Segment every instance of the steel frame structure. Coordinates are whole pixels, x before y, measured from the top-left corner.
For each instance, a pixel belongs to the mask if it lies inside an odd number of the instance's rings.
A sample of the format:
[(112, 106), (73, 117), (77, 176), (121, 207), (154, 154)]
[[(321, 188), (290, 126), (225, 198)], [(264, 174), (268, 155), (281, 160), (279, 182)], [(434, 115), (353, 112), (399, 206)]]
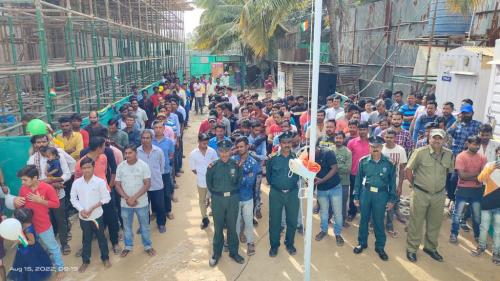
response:
[[(26, 113), (30, 113), (51, 123), (59, 116), (75, 112), (84, 114), (91, 110), (100, 109), (129, 94), (132, 85), (144, 87), (160, 79), (164, 72), (177, 72), (181, 77), (185, 67), (184, 47), (184, 12), (193, 8), (184, 0), (0, 0), (0, 101), (1, 114), (9, 113), (20, 120)], [(20, 123), (0, 130), (0, 134), (15, 134), (19, 132)], [(55, 91), (56, 95), (50, 95)]]

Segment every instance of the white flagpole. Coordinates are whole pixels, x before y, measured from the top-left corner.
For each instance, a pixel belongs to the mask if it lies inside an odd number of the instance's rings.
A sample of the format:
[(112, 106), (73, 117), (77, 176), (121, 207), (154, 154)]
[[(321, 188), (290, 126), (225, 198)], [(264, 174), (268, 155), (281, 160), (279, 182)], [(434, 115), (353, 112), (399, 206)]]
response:
[[(314, 12), (313, 31), (312, 73), (311, 112), (310, 133), (310, 138), (309, 161), (315, 161), (315, 150), (317, 139), (317, 118), (318, 96), (319, 77), (320, 59), (321, 28), (322, 16), (322, 0), (315, 0)], [(312, 230), (312, 211), (313, 205), (314, 179), (309, 178), (308, 181), (307, 200), (306, 221), (305, 241), (304, 250), (304, 265), (305, 269), (304, 280), (309, 281), (311, 276), (311, 252)]]

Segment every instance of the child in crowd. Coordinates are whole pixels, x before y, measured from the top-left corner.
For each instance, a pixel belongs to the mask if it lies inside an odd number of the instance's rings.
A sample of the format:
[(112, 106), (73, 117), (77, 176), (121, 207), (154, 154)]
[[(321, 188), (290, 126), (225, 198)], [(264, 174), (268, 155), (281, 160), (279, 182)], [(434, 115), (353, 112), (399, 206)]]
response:
[(54, 178), (61, 177), (63, 173), (60, 162), (59, 157), (60, 159), (59, 154), (56, 148), (52, 147), (42, 147), (40, 151), (41, 152), (43, 156), (47, 158), (47, 169), (46, 174), (48, 178)]
[(14, 217), (21, 222), (24, 235), (27, 241), (28, 246), (18, 245), (16, 255), (13, 263), (12, 268), (9, 272), (8, 277), (9, 280), (30, 281), (41, 281), (49, 279), (52, 271), (52, 264), (48, 255), (37, 240), (35, 230), (32, 224), (33, 210), (28, 208), (15, 209)]

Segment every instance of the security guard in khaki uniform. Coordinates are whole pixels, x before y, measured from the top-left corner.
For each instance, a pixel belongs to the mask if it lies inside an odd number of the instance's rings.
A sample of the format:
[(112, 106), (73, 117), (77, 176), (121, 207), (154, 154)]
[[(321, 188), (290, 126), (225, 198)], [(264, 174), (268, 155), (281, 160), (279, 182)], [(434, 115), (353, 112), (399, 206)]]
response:
[(269, 256), (274, 257), (277, 255), (280, 244), (280, 238), (282, 214), (283, 206), (285, 209), (287, 227), (286, 228), (285, 242), (286, 248), (290, 255), (295, 255), (296, 251), (294, 244), (294, 239), (297, 226), (297, 220), (299, 207), (298, 188), (298, 184), (299, 176), (290, 172), (289, 165), (289, 160), (296, 158), (295, 154), (291, 152), (292, 145), (292, 141), (294, 137), (294, 133), (290, 132), (284, 132), (279, 136), (280, 146), (280, 151), (272, 155), (266, 164), (266, 177), (271, 189), (269, 195), (269, 227), (270, 247)]
[(421, 242), (423, 225), (425, 220), (426, 228), (425, 240), (423, 251), (437, 261), (442, 262), (443, 258), (437, 251), (439, 234), (443, 219), (443, 207), (445, 203), (446, 195), (446, 175), (454, 170), (454, 161), (452, 151), (443, 147), (446, 137), (446, 133), (440, 129), (432, 129), (430, 132), (429, 145), (416, 149), (412, 154), (406, 166), (406, 178), (410, 181), (410, 186), (413, 190), (410, 207), (410, 215), (407, 236), (407, 259), (412, 262), (416, 262), (417, 258), (416, 254)]
[(223, 140), (218, 142), (218, 147), (219, 159), (208, 166), (206, 177), (207, 187), (211, 194), (212, 204), (212, 211), (214, 223), (213, 254), (208, 264), (213, 267), (217, 264), (221, 256), (223, 248), (224, 240), (223, 230), (225, 225), (227, 228), (227, 238), (229, 247), (230, 257), (235, 261), (240, 264), (244, 263), (244, 258), (238, 254), (239, 242), (236, 230), (236, 225), (239, 207), (239, 188), (242, 178), (242, 170), (235, 160), (230, 159), (232, 144), (231, 140)]
[(379, 256), (384, 261), (388, 261), (388, 256), (384, 249), (386, 241), (386, 236), (384, 226), (384, 217), (387, 210), (393, 208), (393, 203), (396, 198), (395, 168), (390, 159), (385, 156), (381, 153), (384, 141), (381, 137), (375, 136), (369, 137), (370, 155), (364, 157), (360, 159), (358, 173), (355, 180), (354, 203), (361, 211), (361, 216), (358, 237), (358, 245), (353, 250), (355, 254), (360, 254), (367, 247), (368, 231), (368, 226), (371, 217), (374, 226), (375, 240), (375, 250)]

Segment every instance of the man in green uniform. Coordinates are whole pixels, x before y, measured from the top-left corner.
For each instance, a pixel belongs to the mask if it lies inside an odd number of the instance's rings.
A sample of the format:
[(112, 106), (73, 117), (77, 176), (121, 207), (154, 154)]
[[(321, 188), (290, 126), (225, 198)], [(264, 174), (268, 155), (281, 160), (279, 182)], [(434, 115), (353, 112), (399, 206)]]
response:
[(384, 261), (388, 261), (388, 256), (384, 250), (386, 239), (384, 224), (384, 218), (386, 210), (391, 209), (396, 196), (395, 191), (395, 168), (390, 159), (385, 156), (381, 153), (384, 141), (381, 137), (375, 136), (369, 137), (370, 151), (370, 155), (361, 158), (359, 165), (359, 169), (355, 179), (354, 204), (361, 209), (361, 217), (358, 235), (358, 245), (353, 250), (355, 254), (360, 254), (367, 247), (368, 231), (368, 226), (371, 217), (374, 226), (375, 240), (375, 250), (379, 256)]
[(240, 264), (244, 263), (244, 258), (238, 254), (239, 242), (236, 230), (236, 225), (239, 207), (239, 186), (242, 180), (242, 172), (240, 167), (235, 160), (230, 159), (232, 144), (231, 140), (223, 140), (218, 142), (218, 147), (219, 159), (208, 166), (206, 177), (207, 187), (211, 194), (212, 204), (212, 211), (214, 223), (213, 254), (208, 264), (213, 267), (218, 263), (222, 253), (224, 241), (223, 230), (225, 225), (227, 228), (227, 238), (229, 247), (230, 257), (236, 262)]
[(286, 132), (281, 134), (279, 138), (280, 144), (280, 151), (272, 155), (266, 164), (266, 178), (271, 188), (269, 196), (269, 225), (270, 249), (269, 253), (270, 257), (276, 257), (280, 243), (280, 229), (282, 217), (282, 209), (285, 208), (286, 220), (286, 229), (285, 242), (286, 248), (290, 255), (295, 255), (296, 251), (294, 244), (294, 239), (297, 226), (297, 219), (299, 207), (298, 188), (298, 184), (299, 176), (290, 172), (289, 165), (289, 160), (293, 159), (297, 156), (291, 152), (292, 142), (294, 136), (292, 132)]
[(445, 141), (446, 133), (440, 129), (432, 129), (430, 132), (429, 145), (416, 149), (412, 154), (406, 167), (406, 177), (410, 183), (410, 187), (413, 189), (410, 208), (410, 215), (407, 236), (407, 259), (412, 262), (417, 262), (416, 253), (421, 243), (422, 231), (425, 220), (426, 228), (425, 240), (423, 251), (434, 259), (441, 262), (443, 261), (443, 257), (437, 251), (439, 234), (443, 218), (443, 207), (445, 203), (446, 195), (446, 175), (454, 170), (454, 160), (451, 150), (444, 148), (443, 144)]

